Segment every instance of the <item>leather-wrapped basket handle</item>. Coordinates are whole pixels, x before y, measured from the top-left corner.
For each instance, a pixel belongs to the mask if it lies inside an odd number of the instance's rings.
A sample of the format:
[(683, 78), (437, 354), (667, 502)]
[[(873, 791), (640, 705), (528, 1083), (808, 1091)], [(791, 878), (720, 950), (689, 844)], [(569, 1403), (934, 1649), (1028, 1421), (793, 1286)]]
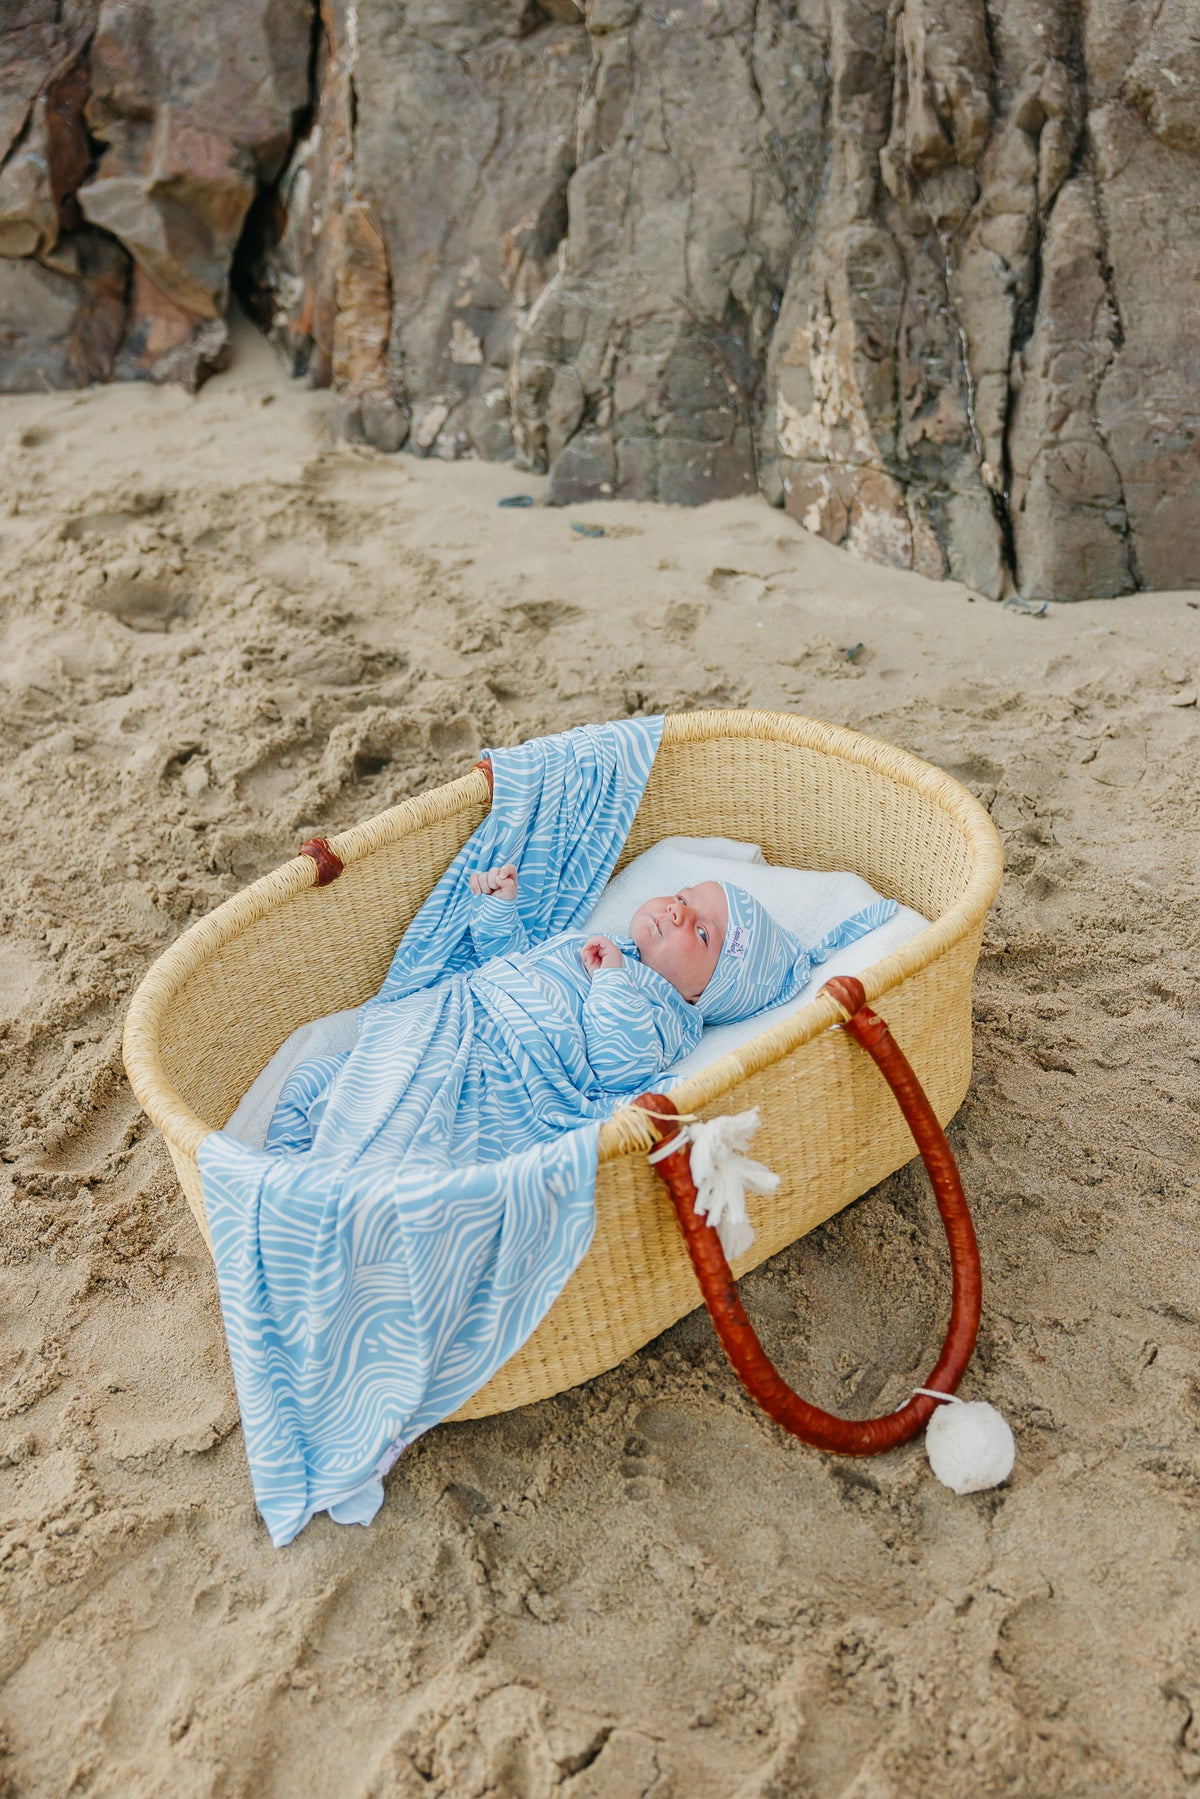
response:
[[(894, 1413), (863, 1421), (844, 1420), (805, 1401), (788, 1386), (767, 1357), (744, 1310), (716, 1230), (695, 1212), (696, 1188), (691, 1172), (687, 1139), (655, 1165), (668, 1190), (712, 1320), (733, 1369), (753, 1400), (783, 1427), (810, 1445), (836, 1453), (865, 1456), (880, 1453), (911, 1439), (927, 1422), (940, 1401), (918, 1392)], [(950, 1321), (940, 1358), (922, 1385), (937, 1392), (953, 1393), (968, 1365), (978, 1335), (983, 1284), (977, 1242), (954, 1156), (920, 1083), (883, 1020), (866, 1006), (863, 985), (851, 976), (832, 978), (824, 987), (847, 1014), (844, 1028), (873, 1058), (895, 1095), (930, 1176), (949, 1247), (953, 1283)], [(643, 1094), (633, 1103), (652, 1115), (678, 1116), (677, 1108), (665, 1094)], [(657, 1126), (662, 1137), (670, 1136), (671, 1125)]]
[[(321, 888), (337, 880), (344, 870), (344, 864), (325, 837), (313, 837), (300, 845), (298, 854), (311, 858), (317, 866), (316, 885)], [(484, 774), (490, 791), (494, 791), (494, 772), (489, 758), (481, 758), (473, 767)]]
[(300, 846), (298, 854), (309, 857), (315, 862), (317, 870), (316, 885), (322, 887), (330, 884), (338, 878), (344, 870), (344, 862), (333, 850), (327, 839), (322, 837), (315, 837), (306, 841)]

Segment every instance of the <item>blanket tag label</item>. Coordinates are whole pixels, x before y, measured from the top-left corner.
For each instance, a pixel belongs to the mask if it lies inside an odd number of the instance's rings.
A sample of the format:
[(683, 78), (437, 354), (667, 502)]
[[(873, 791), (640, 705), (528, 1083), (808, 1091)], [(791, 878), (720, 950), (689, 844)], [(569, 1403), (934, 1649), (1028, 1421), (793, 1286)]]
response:
[(728, 937), (725, 947), (726, 953), (735, 959), (742, 959), (747, 953), (750, 947), (751, 933), (745, 926), (738, 924), (733, 927)]

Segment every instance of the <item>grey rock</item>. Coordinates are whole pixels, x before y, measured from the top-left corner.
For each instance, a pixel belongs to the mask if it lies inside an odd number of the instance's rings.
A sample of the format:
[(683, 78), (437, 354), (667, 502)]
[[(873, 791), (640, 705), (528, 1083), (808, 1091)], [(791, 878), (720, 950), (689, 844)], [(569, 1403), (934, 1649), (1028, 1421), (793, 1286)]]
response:
[(1128, 591), (1133, 581), (1121, 480), (1096, 418), (1097, 394), (1114, 355), (1119, 324), (1106, 287), (1094, 182), (1084, 175), (1069, 182), (1058, 196), (1045, 234), (1038, 311), (1033, 333), (1023, 352), (1024, 377), (1014, 410), (1010, 440), (1013, 518), (1019, 590), (1027, 598), (1058, 598), (1079, 593), (1110, 595)]
[[(754, 436), (762, 418), (761, 371), (783, 287), (795, 222), (818, 191), (823, 161), (819, 124), (825, 86), (819, 6), (801, 6), (786, 23), (773, 12), (708, 8), (695, 0), (664, 13), (607, 2), (587, 9), (593, 61), (579, 111), (579, 165), (568, 188), (568, 226), (559, 266), (539, 303), (521, 323), (513, 353), (514, 435), (524, 464), (550, 468), (555, 493), (559, 458), (568, 458), (567, 490), (578, 496), (582, 469), (594, 459), (573, 453), (572, 429), (587, 434), (590, 420), (613, 441), (618, 494), (691, 503), (716, 495), (751, 491), (757, 484)], [(613, 473), (603, 459), (592, 492), (604, 492)]]
[[(482, 456), (548, 472), (551, 503), (612, 495), (689, 504), (758, 488), (811, 530), (864, 556), (1001, 594), (1062, 599), (1200, 582), (1200, 45), (1190, 0), (868, 0), (528, 0), (323, 0), (313, 59), (312, 0), (12, 0), (0, 71), (0, 380), (10, 386), (90, 378), (88, 370), (197, 383), (222, 356), (230, 267), (249, 220), (275, 219), (255, 272), (273, 332), (297, 373), (339, 390), (338, 432), (357, 441), (439, 457)], [(112, 339), (117, 241), (134, 261), (119, 346)], [(102, 152), (89, 167), (84, 116)]]
[[(413, 422), (408, 444), (419, 454), (512, 456), (508, 369), (516, 316), (535, 304), (552, 269), (565, 223), (565, 189), (573, 164), (576, 103), (588, 58), (587, 39), (577, 9), (563, 0), (555, 8), (455, 0), (447, 7), (427, 0), (401, 8), (385, 0), (360, 0), (353, 37), (341, 0), (325, 12), (319, 102), (313, 129), (297, 148), (284, 180), (288, 221), (270, 281), (276, 294), (275, 326), (298, 366), (314, 380), (382, 394)], [(339, 291), (352, 250), (340, 221), (357, 206), (374, 220), (379, 242), (378, 304), (372, 317), (379, 353), (344, 375), (336, 364), (346, 308)]]
[[(566, 444), (552, 467), (547, 504), (562, 505), (600, 496), (611, 497), (617, 488), (616, 452), (612, 437), (606, 433), (580, 431)], [(624, 490), (631, 497), (640, 497), (627, 486)]]
[(129, 258), (111, 239), (85, 229), (60, 237), (53, 268), (32, 259), (0, 259), (0, 392), (43, 391), (78, 387), (111, 378), (125, 323), (125, 296), (129, 274)]
[(1088, 130), (1096, 154), (1098, 214), (1102, 232), (1101, 266), (1114, 319), (1113, 354), (1101, 377), (1095, 404), (1096, 425), (1117, 472), (1126, 513), (1131, 571), (1138, 586), (1168, 588), (1200, 585), (1200, 157), (1163, 141), (1133, 110), (1116, 101), (1091, 113)]

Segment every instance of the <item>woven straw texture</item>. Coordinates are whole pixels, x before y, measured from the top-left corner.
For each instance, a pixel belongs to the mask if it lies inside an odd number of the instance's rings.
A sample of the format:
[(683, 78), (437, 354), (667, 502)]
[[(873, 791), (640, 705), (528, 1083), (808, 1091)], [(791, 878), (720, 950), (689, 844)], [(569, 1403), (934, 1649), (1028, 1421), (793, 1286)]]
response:
[[(927, 931), (861, 975), (868, 1002), (877, 1002), (945, 1124), (970, 1083), (971, 978), (1002, 866), (999, 839), (984, 809), (951, 778), (899, 750), (815, 721), (773, 713), (720, 711), (671, 717), (620, 862), (672, 834), (729, 836), (759, 842), (770, 861), (810, 869), (848, 869), (935, 921)], [(139, 1101), (162, 1131), (192, 1210), (208, 1238), (196, 1152), (207, 1132), (224, 1124), (256, 1074), (295, 1027), (361, 1001), (378, 989), (400, 936), (430, 889), (487, 811), (487, 781), (477, 772), (395, 808), (331, 841), (346, 870), (331, 887), (317, 889), (313, 860), (301, 856), (246, 889), (188, 930), (150, 969), (132, 1001), (123, 1038), (126, 1068)], [(784, 1176), (775, 1195), (749, 1200), (757, 1241), (734, 1270), (744, 1273), (840, 1209), (912, 1157), (914, 1146), (892, 1097), (870, 1061), (839, 1029), (835, 1002), (822, 998), (692, 1078), (672, 1094), (681, 1111), (762, 1109), (754, 1154)], [(668, 1201), (646, 1159), (653, 1127), (628, 1107), (601, 1129), (596, 1234), (589, 1254), (529, 1341), (457, 1415), (472, 1418), (530, 1403), (609, 1369), (699, 1304), (698, 1288)]]

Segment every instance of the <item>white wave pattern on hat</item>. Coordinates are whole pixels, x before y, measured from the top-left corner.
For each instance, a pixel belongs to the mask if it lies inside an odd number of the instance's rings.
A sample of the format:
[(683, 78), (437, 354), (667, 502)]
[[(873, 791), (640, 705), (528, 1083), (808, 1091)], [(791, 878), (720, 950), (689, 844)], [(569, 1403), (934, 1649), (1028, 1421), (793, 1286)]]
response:
[(880, 898), (832, 928), (815, 944), (807, 947), (793, 934), (780, 925), (750, 893), (730, 883), (720, 882), (728, 904), (728, 921), (720, 958), (697, 1004), (706, 1026), (737, 1022), (795, 997), (810, 980), (813, 966), (823, 963), (834, 951), (854, 942), (894, 916), (898, 903)]

